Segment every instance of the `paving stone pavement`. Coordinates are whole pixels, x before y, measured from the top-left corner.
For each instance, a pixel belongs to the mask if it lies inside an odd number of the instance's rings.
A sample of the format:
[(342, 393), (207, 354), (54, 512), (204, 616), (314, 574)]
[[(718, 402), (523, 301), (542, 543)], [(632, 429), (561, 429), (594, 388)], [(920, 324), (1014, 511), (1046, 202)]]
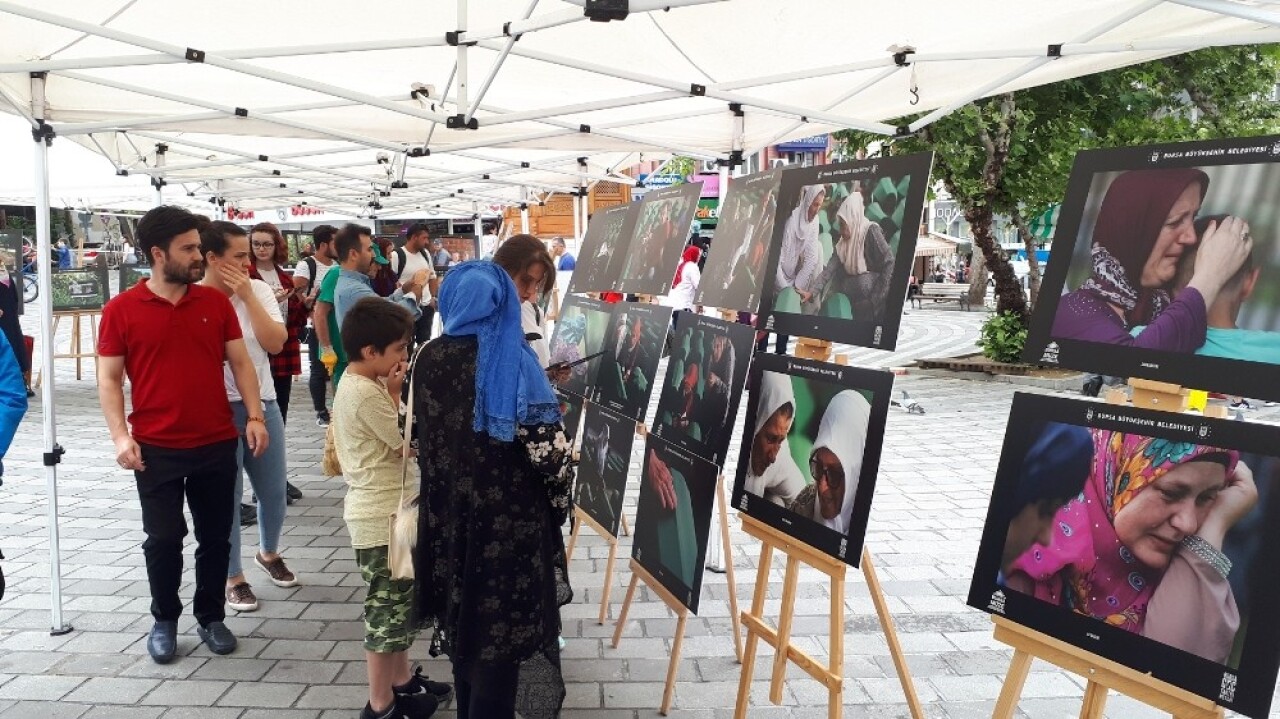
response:
[[(8, 472), (0, 497), (0, 545), (9, 586), (0, 608), (0, 719), (72, 718), (77, 719), (353, 719), (365, 700), (359, 577), (341, 519), (344, 485), (319, 471), (323, 431), (315, 425), (304, 383), (295, 383), (288, 437), (290, 478), (306, 495), (289, 509), (282, 550), (303, 583), (294, 589), (275, 588), (253, 567), (248, 570), (261, 599), (260, 611), (230, 616), (228, 624), (243, 639), (236, 654), (219, 658), (198, 645), (190, 615), (180, 625), (180, 658), (166, 667), (151, 663), (143, 641), (150, 624), (139, 513), (131, 475), (116, 468), (88, 366), (84, 380), (75, 381), (72, 362), (63, 359), (57, 371), (59, 439), (67, 451), (58, 479), (64, 619), (76, 629), (65, 636), (51, 636), (46, 484), (40, 460), (42, 411), (33, 406), (5, 463)], [(1014, 385), (906, 376), (897, 381), (928, 409), (923, 417), (892, 410), (867, 540), (908, 658), (917, 689), (931, 719), (989, 718), (1011, 652), (993, 642), (988, 617), (963, 605)], [(618, 650), (608, 642), (629, 576), (622, 561), (613, 581), (608, 625), (596, 623), (607, 546), (587, 531), (581, 538), (569, 571), (578, 596), (563, 611), (568, 692), (564, 719), (635, 719), (656, 716), (675, 618), (651, 592), (640, 590)], [(678, 719), (727, 719), (731, 715), (740, 669), (734, 660), (724, 575), (707, 572), (701, 610), (689, 623), (672, 716)], [(907, 718), (906, 706), (861, 573), (851, 570), (845, 591), (845, 717)], [(851, 349), (854, 364), (881, 367), (905, 365), (912, 358), (963, 353), (971, 348), (983, 313), (919, 309), (905, 316), (898, 352)], [(794, 667), (789, 669), (781, 707), (767, 703), (767, 657), (762, 653), (752, 688), (751, 718), (818, 719), (827, 716), (825, 690)], [(1028, 678), (1018, 716), (1047, 719), (1078, 716), (1084, 681), (1038, 662)], [(793, 633), (797, 644), (822, 659), (827, 649), (829, 587), (813, 570), (802, 572)], [(760, 548), (732, 519), (731, 553), (743, 606), (749, 599)], [(1129, 719), (1162, 716), (1121, 697), (1109, 700), (1107, 717)], [(642, 443), (636, 442), (626, 512), (633, 517)], [(777, 561), (770, 570), (770, 613), (778, 610), (783, 565)], [(448, 664), (425, 658), (425, 641), (419, 653), (433, 678), (448, 678)], [(244, 533), (245, 557), (253, 550), (256, 532)], [(190, 544), (183, 596), (190, 597)], [(621, 555), (629, 556), (630, 538), (622, 537)], [(736, 447), (726, 465), (736, 468)]]

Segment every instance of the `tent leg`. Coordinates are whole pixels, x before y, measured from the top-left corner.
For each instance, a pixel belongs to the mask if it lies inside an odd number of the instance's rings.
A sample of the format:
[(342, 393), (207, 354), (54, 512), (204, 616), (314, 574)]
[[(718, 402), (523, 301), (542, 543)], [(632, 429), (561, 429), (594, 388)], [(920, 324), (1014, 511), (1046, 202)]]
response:
[(48, 147), (52, 140), (51, 128), (44, 122), (45, 108), (45, 74), (37, 73), (32, 76), (32, 111), (40, 126), (32, 132), (35, 143), (35, 183), (37, 246), (38, 270), (40, 323), (42, 339), (42, 371), (41, 394), (44, 439), (43, 452), (47, 489), (49, 538), (51, 633), (57, 635), (68, 633), (73, 628), (63, 622), (60, 560), (60, 542), (58, 520), (57, 467), (63, 451), (56, 441), (56, 417), (54, 403), (54, 345), (51, 285), (51, 269), (47, 259), (51, 256), (50, 207), (48, 176)]

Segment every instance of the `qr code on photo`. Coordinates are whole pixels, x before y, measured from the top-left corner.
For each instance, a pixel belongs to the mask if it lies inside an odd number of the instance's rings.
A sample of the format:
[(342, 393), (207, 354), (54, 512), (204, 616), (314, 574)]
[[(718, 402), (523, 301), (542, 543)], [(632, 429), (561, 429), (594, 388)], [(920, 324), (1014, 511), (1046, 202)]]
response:
[(1219, 701), (1226, 702), (1230, 702), (1234, 701), (1234, 695), (1236, 691), (1237, 683), (1237, 675), (1228, 672), (1223, 674), (1221, 683)]

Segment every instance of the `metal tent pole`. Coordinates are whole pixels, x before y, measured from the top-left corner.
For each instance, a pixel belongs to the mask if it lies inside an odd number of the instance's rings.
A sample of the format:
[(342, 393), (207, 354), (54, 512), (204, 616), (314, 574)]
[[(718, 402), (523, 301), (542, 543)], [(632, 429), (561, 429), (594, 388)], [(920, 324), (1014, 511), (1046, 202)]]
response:
[(527, 200), (528, 202), (528, 191), (526, 187), (521, 187), (521, 200), (520, 204), (521, 224), (521, 234), (529, 234), (529, 214)]
[(166, 163), (166, 159), (167, 145), (162, 143), (156, 145), (156, 164), (157, 172), (152, 178), (151, 182), (155, 190), (155, 203), (158, 207), (163, 204), (163, 186), (165, 185), (164, 174), (164, 170)]
[(53, 357), (55, 337), (53, 332), (51, 274), (50, 198), (48, 180), (48, 148), (53, 138), (52, 130), (45, 121), (45, 73), (33, 73), (31, 79), (32, 113), (39, 126), (32, 131), (35, 147), (35, 184), (39, 304), (42, 345), (41, 397), (44, 441), (43, 458), (47, 487), (49, 541), (51, 634), (60, 635), (70, 632), (73, 628), (63, 622), (60, 544), (58, 517), (57, 468), (64, 450), (57, 443), (54, 397), (55, 382)]

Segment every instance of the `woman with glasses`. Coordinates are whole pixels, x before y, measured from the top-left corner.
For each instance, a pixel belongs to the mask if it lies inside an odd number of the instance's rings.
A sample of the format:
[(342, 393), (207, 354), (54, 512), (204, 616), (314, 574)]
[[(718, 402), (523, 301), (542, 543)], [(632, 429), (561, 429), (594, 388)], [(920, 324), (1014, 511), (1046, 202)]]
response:
[(828, 405), (819, 426), (818, 433), (810, 455), (809, 468), (812, 483), (803, 489), (789, 508), (798, 514), (843, 534), (848, 532), (862, 465), (863, 452), (870, 414), (870, 403), (856, 390), (845, 390), (836, 395)]

